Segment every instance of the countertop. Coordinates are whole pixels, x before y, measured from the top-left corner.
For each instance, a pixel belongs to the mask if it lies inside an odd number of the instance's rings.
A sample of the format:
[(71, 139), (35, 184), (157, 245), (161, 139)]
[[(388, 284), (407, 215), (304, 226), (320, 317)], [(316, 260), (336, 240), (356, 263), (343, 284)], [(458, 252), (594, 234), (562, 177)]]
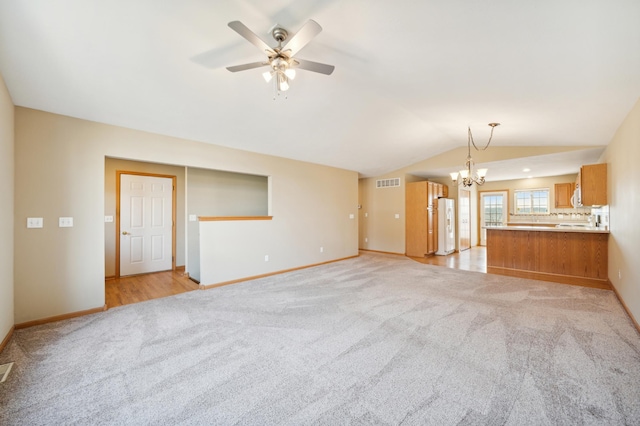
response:
[(600, 228), (592, 228), (581, 226), (574, 227), (566, 226), (561, 227), (549, 226), (512, 226), (482, 227), (485, 229), (507, 231), (525, 231), (548, 232), (567, 232), (590, 233), (609, 234), (609, 230)]

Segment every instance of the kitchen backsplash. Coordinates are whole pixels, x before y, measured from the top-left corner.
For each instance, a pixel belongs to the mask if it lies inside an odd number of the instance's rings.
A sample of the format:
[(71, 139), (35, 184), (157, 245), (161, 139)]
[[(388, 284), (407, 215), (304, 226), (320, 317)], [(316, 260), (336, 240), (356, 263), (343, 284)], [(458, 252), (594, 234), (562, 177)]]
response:
[(609, 206), (607, 205), (596, 208), (595, 207), (591, 209), (592, 221), (595, 225), (596, 221), (599, 221), (598, 226), (609, 230), (610, 219), (609, 212)]
[[(574, 208), (558, 209), (552, 208), (550, 214), (523, 215), (510, 213), (509, 220), (510, 223), (515, 223), (519, 222), (526, 223), (536, 223), (540, 222), (557, 224), (556, 223), (578, 222), (583, 223), (595, 223), (595, 215), (600, 213), (600, 219), (602, 224), (605, 224), (604, 219), (606, 215), (606, 226), (608, 226), (609, 221), (608, 206), (604, 206), (597, 209), (589, 207)], [(601, 210), (606, 208), (606, 214)], [(593, 211), (598, 210), (598, 212)]]

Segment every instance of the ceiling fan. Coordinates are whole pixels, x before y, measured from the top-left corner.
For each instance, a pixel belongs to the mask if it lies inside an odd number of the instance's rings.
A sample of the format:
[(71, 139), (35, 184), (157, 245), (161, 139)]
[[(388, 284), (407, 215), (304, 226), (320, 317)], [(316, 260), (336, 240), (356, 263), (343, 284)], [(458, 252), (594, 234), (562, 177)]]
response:
[(239, 21), (231, 21), (228, 26), (257, 47), (267, 55), (267, 60), (229, 67), (226, 68), (232, 72), (237, 72), (267, 66), (272, 69), (262, 74), (268, 83), (275, 78), (275, 86), (278, 93), (289, 89), (289, 81), (295, 79), (295, 69), (298, 68), (327, 75), (331, 74), (335, 70), (334, 66), (293, 57), (310, 42), (322, 29), (320, 25), (313, 20), (308, 20), (298, 32), (289, 39), (287, 31), (276, 24), (270, 32), (278, 45), (272, 48), (268, 44)]

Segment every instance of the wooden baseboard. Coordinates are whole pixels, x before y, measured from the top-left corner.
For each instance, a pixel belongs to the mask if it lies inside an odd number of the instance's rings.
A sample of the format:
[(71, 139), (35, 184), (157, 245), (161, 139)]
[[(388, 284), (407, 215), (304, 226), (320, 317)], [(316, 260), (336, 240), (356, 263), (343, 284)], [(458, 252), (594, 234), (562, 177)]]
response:
[(609, 281), (609, 283), (619, 301), (629, 317), (637, 330), (640, 334), (640, 325), (631, 312), (615, 286)]
[(107, 276), (105, 277), (105, 281), (114, 280), (116, 279), (115, 275), (111, 275), (113, 276)]
[(607, 278), (604, 280), (599, 279), (555, 274), (541, 272), (527, 271), (522, 270), (488, 266), (487, 269), (487, 273), (523, 278), (554, 282), (564, 284), (581, 286), (609, 290), (613, 290)]
[(12, 326), (7, 334), (0, 344), (0, 353), (2, 352), (9, 342), (12, 336), (15, 329), (15, 326)]
[(359, 255), (342, 258), (303, 266), (294, 268), (287, 269), (259, 275), (247, 277), (235, 280), (227, 281), (214, 284), (206, 284), (208, 285), (199, 284), (200, 289), (205, 290), (224, 286), (257, 279), (285, 273), (309, 268), (326, 264), (328, 264), (358, 257)]
[(183, 266), (176, 266), (175, 270), (176, 272), (185, 271), (185, 265), (181, 265)]
[(405, 253), (401, 253), (382, 251), (376, 250), (364, 249), (360, 248), (359, 251), (369, 252), (376, 253), (394, 255), (401, 256), (405, 256)]
[(103, 307), (99, 307), (91, 309), (80, 311), (59, 315), (26, 322), (23, 323), (15, 324), (15, 328), (18, 329), (26, 328), (43, 324), (60, 321), (68, 319), (102, 312), (107, 310), (107, 306), (106, 303)]

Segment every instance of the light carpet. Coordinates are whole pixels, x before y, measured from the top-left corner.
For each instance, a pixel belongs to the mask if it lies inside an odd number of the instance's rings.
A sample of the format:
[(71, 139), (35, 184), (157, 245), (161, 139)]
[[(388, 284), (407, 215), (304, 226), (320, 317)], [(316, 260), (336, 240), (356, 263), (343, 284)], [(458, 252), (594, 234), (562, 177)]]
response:
[(336, 425), (340, 424), (413, 425), (640, 424), (640, 336), (611, 291), (455, 270), (417, 263), (403, 257), (368, 253), (352, 259), (205, 291), (197, 291), (113, 309), (106, 312), (17, 331), (0, 357), (0, 363), (16, 361), (10, 376), (0, 387), (0, 425), (109, 424)]

